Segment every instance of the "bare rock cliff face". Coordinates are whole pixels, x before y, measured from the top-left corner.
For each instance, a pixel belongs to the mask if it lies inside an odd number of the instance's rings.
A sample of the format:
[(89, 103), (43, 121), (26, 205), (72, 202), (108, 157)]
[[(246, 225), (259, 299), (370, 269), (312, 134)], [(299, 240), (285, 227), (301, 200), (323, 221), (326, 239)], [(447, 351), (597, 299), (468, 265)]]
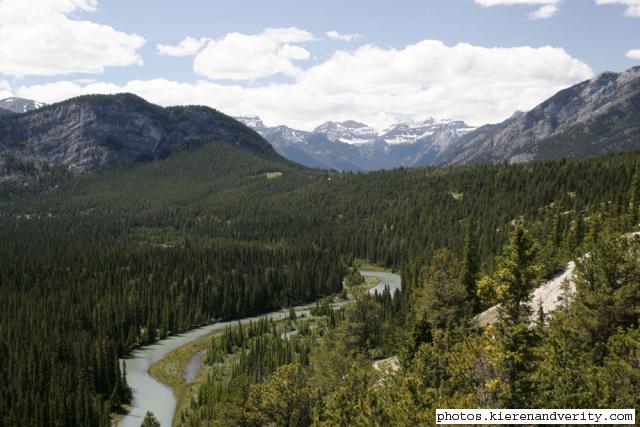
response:
[(26, 113), (0, 117), (0, 176), (10, 176), (12, 171), (7, 170), (8, 158), (14, 165), (21, 162), (36, 165), (62, 166), (71, 172), (83, 172), (107, 165), (126, 164), (163, 158), (168, 156), (173, 146), (212, 141), (230, 144), (257, 154), (272, 158), (277, 157), (271, 146), (252, 130), (233, 119), (211, 108), (191, 106), (163, 108), (149, 103), (134, 95), (124, 94), (111, 96), (88, 96), (76, 98)]

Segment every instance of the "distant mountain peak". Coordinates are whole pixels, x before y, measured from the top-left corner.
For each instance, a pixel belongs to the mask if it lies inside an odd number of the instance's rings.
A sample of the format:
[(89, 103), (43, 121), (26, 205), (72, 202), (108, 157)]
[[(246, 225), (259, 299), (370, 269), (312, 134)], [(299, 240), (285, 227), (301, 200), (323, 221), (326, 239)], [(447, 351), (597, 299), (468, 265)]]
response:
[(331, 121), (327, 122), (317, 127), (313, 132), (323, 134), (330, 140), (334, 142), (340, 142), (348, 144), (368, 144), (377, 142), (379, 137), (378, 132), (366, 124), (353, 120), (341, 121), (343, 122)]
[(286, 126), (267, 127), (258, 116), (240, 116), (235, 118), (255, 130), (271, 143), (278, 153), (291, 160), (313, 168), (317, 167), (334, 169), (359, 171), (403, 167), (426, 164), (457, 138), (474, 129), (462, 121), (449, 119), (437, 120), (431, 117), (424, 120), (400, 122), (392, 126), (382, 135), (369, 126), (356, 120), (336, 121), (328, 121), (311, 131), (296, 130)]
[(252, 129), (261, 134), (269, 129), (262, 120), (259, 116), (251, 115), (246, 116), (239, 116), (233, 117), (237, 120)]
[(46, 105), (45, 103), (27, 99), (16, 97), (11, 97), (0, 100), (0, 108), (10, 111), (14, 113), (24, 113), (38, 109)]
[(449, 119), (443, 119), (437, 120), (431, 117), (421, 121), (405, 121), (394, 124), (387, 129), (381, 137), (389, 144), (410, 144), (422, 139), (439, 134), (448, 133), (447, 143), (461, 135), (469, 132), (475, 129), (462, 121)]
[(353, 120), (348, 120), (344, 121), (328, 121), (322, 124), (315, 129), (315, 131), (321, 131), (327, 129), (333, 129), (346, 128), (351, 129), (368, 128), (369, 126), (363, 123)]

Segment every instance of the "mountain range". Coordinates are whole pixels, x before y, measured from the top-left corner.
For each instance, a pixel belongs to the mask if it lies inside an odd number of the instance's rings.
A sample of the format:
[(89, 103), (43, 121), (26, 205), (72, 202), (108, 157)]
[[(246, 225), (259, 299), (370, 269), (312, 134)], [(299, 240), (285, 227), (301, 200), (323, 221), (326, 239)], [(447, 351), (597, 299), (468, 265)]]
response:
[(0, 181), (23, 185), (40, 179), (42, 171), (53, 166), (75, 173), (88, 171), (103, 166), (127, 164), (164, 158), (179, 148), (209, 141), (227, 144), (274, 159), (284, 158), (311, 168), (357, 171), (419, 166), (445, 166), (497, 162), (516, 162), (577, 157), (640, 150), (640, 66), (621, 73), (604, 73), (561, 91), (528, 112), (518, 112), (501, 123), (472, 128), (461, 121), (428, 119), (423, 121), (397, 123), (381, 133), (358, 121), (327, 122), (308, 132), (283, 126), (268, 127), (257, 117), (230, 117), (211, 108), (202, 106), (160, 107), (132, 94), (82, 96), (51, 105), (15, 98), (0, 101)]
[(461, 121), (428, 119), (424, 121), (397, 123), (380, 135), (368, 125), (354, 121), (328, 122), (309, 132), (292, 129), (286, 126), (268, 127), (257, 117), (236, 117), (241, 121), (261, 134), (281, 155), (306, 166), (342, 170), (363, 171), (401, 167), (426, 166), (445, 166), (506, 161), (512, 163), (567, 157), (574, 157), (640, 150), (640, 67), (635, 67), (621, 73), (607, 72), (561, 91), (528, 112), (517, 112), (501, 123), (486, 125), (475, 129)]
[(437, 121), (432, 118), (422, 121), (402, 122), (395, 124), (381, 134), (365, 124), (353, 120), (341, 122), (328, 121), (311, 131), (298, 130), (285, 126), (267, 127), (258, 116), (242, 116), (236, 118), (260, 134), (283, 156), (297, 163), (314, 168), (354, 171), (365, 171), (417, 166), (428, 164), (441, 153), (455, 140), (474, 129), (461, 121), (445, 120)]

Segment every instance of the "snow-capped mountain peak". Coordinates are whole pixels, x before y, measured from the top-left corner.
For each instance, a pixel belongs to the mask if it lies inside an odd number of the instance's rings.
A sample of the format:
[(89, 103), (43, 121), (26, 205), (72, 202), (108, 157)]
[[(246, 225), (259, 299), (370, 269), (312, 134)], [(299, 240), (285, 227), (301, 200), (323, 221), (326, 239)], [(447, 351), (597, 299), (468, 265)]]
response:
[(338, 141), (349, 144), (363, 144), (376, 142), (379, 136), (377, 131), (365, 124), (351, 120), (340, 122), (329, 121), (317, 127), (313, 132), (326, 135), (328, 139), (334, 142)]
[(421, 139), (435, 135), (438, 133), (445, 133), (451, 138), (455, 138), (474, 129), (474, 128), (467, 125), (462, 121), (455, 121), (450, 119), (436, 120), (433, 118), (429, 118), (423, 121), (408, 121), (396, 123), (387, 129), (381, 137), (389, 144), (406, 144), (413, 143)]
[(10, 111), (14, 113), (25, 113), (34, 110), (39, 109), (47, 104), (41, 102), (15, 97), (11, 97), (4, 99), (0, 100), (0, 108)]
[(234, 118), (239, 121), (248, 127), (249, 127), (262, 135), (262, 133), (268, 131), (269, 129), (264, 123), (260, 117), (256, 116), (238, 116)]
[(359, 171), (428, 164), (434, 158), (451, 144), (457, 138), (473, 129), (461, 121), (427, 119), (423, 121), (408, 121), (395, 124), (380, 135), (376, 130), (365, 124), (354, 120), (325, 122), (312, 131), (297, 130), (286, 126), (267, 127), (257, 116), (243, 116), (235, 118), (258, 132), (274, 147), (277, 152), (289, 159), (310, 167), (315, 167)]
[[(280, 145), (287, 146), (305, 143), (305, 138), (308, 134), (308, 132), (293, 129), (283, 125), (272, 127), (267, 127), (259, 116), (237, 116), (234, 118), (257, 132), (278, 149)], [(273, 143), (277, 140), (277, 144)]]
[(295, 145), (296, 144), (303, 144), (307, 141), (305, 139), (308, 134), (308, 132), (298, 130), (287, 127), (287, 126), (282, 125), (272, 128), (270, 128), (268, 134), (277, 134), (281, 140), (283, 144)]

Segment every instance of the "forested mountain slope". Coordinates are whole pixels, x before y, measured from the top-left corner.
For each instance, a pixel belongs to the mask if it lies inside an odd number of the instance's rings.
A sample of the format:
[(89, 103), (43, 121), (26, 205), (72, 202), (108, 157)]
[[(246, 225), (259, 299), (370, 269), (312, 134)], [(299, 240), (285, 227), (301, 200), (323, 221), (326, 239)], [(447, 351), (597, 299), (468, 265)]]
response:
[[(230, 146), (213, 142), (175, 152), (167, 159), (137, 165), (98, 170), (90, 174), (73, 177), (45, 193), (10, 199), (1, 205), (6, 216), (29, 216), (68, 218), (79, 215), (100, 216), (116, 213), (140, 224), (195, 229), (207, 235), (244, 239), (265, 239), (306, 238), (314, 233), (325, 236), (337, 234), (341, 245), (342, 233), (350, 236), (349, 248), (358, 248), (359, 255), (390, 265), (398, 264), (402, 250), (426, 252), (456, 242), (462, 229), (461, 221), (481, 210), (484, 214), (478, 218), (483, 250), (496, 251), (509, 221), (520, 215), (540, 217), (560, 209), (569, 210), (574, 206), (597, 206), (602, 202), (621, 203), (619, 192), (627, 189), (635, 167), (634, 160), (637, 156), (600, 158), (580, 161), (536, 162), (518, 167), (491, 165), (445, 169), (406, 169), (359, 174), (313, 171), (278, 160), (269, 160)], [(278, 171), (282, 176), (267, 175)]]

